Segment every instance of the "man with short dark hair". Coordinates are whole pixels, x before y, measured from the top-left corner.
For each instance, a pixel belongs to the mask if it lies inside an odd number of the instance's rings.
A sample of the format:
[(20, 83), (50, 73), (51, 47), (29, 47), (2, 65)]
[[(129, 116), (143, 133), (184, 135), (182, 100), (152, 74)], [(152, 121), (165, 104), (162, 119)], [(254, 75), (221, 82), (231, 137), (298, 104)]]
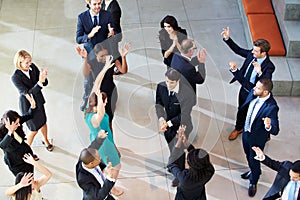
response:
[(112, 176), (112, 168), (111, 163), (106, 167), (106, 171), (108, 174), (105, 178), (100, 167), (101, 159), (98, 150), (106, 138), (107, 134), (101, 130), (98, 135), (96, 139), (91, 143), (89, 147), (84, 149), (81, 151), (78, 163), (76, 165), (76, 176), (77, 182), (80, 187), (83, 191), (83, 200), (114, 200), (114, 196), (111, 196), (110, 192), (115, 183), (115, 177)]
[(263, 151), (258, 147), (252, 147), (256, 154), (256, 159), (260, 161), (267, 166), (272, 169), (278, 172), (272, 185), (270, 189), (264, 197), (263, 200), (275, 200), (279, 198), (283, 200), (299, 200), (300, 198), (300, 160), (294, 161), (296, 162), (287, 161), (287, 160), (282, 162), (276, 161), (272, 159), (266, 155), (264, 155)]
[(242, 137), (243, 148), (247, 159), (250, 170), (242, 174), (241, 178), (245, 179), (249, 179), (250, 182), (248, 192), (248, 196), (253, 197), (256, 193), (256, 186), (260, 176), (261, 172), (260, 162), (255, 159), (255, 153), (252, 149), (253, 145), (263, 150), (270, 134), (275, 135), (279, 134), (279, 128), (278, 113), (279, 109), (276, 102), (271, 93), (273, 86), (272, 80), (262, 78), (257, 82), (255, 87), (251, 90), (245, 102), (241, 107), (243, 109), (244, 105), (248, 107), (245, 123), (244, 130)]
[(230, 84), (237, 80), (241, 85), (238, 98), (238, 110), (235, 124), (235, 128), (230, 134), (228, 138), (230, 140), (235, 140), (238, 136), (243, 130), (246, 115), (247, 111), (247, 107), (244, 107), (244, 109), (241, 109), (241, 105), (243, 105), (250, 91), (255, 85), (259, 79), (264, 78), (272, 79), (272, 74), (276, 68), (269, 58), (268, 52), (270, 49), (270, 44), (267, 40), (263, 39), (259, 39), (253, 42), (253, 49), (249, 50), (239, 47), (230, 37), (229, 27), (223, 29), (221, 34), (225, 43), (237, 54), (245, 58), (245, 61), (240, 69), (235, 68), (230, 70), (234, 77), (230, 82)]
[[(180, 125), (186, 125), (187, 129), (186, 130), (187, 138), (193, 127), (191, 119), (191, 114), (192, 108), (195, 104), (195, 94), (192, 88), (186, 85), (181, 83), (180, 77), (180, 73), (173, 68), (169, 68), (165, 74), (165, 81), (161, 82), (157, 85), (156, 96), (156, 103), (155, 107), (157, 116), (159, 120), (159, 131), (163, 133), (168, 145), (171, 152), (175, 144), (175, 137), (178, 129)], [(182, 169), (184, 169), (185, 159), (183, 155), (179, 162)], [(174, 180), (171, 186), (177, 186), (179, 180)]]

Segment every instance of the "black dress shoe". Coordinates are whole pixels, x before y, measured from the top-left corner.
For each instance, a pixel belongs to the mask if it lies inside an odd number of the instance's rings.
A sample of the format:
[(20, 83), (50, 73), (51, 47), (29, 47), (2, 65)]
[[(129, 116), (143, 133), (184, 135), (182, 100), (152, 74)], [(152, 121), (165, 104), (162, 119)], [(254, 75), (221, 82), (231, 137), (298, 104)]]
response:
[(174, 178), (172, 182), (172, 186), (171, 184), (172, 187), (177, 187), (179, 183), (179, 180), (176, 178)]
[(241, 178), (244, 179), (249, 179), (251, 172), (252, 171), (248, 171), (246, 172), (242, 174), (241, 173)]
[(249, 187), (248, 191), (248, 195), (251, 197), (254, 197), (256, 193), (256, 191), (257, 189), (255, 184), (250, 184)]

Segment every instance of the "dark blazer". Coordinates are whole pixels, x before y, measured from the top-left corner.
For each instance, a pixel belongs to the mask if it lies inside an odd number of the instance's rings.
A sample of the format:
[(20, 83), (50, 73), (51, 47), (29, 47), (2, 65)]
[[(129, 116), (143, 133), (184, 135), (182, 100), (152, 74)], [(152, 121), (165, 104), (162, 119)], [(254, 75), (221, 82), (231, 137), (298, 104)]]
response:
[[(20, 172), (33, 172), (33, 165), (26, 163), (23, 159), (24, 154), (29, 153), (33, 156), (33, 152), (30, 146), (24, 141), (25, 139), (25, 134), (23, 137), (19, 133), (19, 136), (23, 139), (22, 143), (20, 143), (15, 139), (13, 135), (11, 136), (7, 135), (8, 131), (5, 127), (5, 124), (1, 124), (0, 133), (1, 131), (0, 138), (0, 146), (4, 153), (4, 160), (5, 162), (8, 166), (10, 170), (15, 176)], [(34, 113), (34, 110), (29, 109), (28, 113), (20, 117), (20, 122), (21, 126), (17, 127), (22, 129), (22, 124), (32, 118)]]
[[(211, 179), (215, 171), (213, 165), (211, 165), (204, 169), (203, 175), (201, 179), (197, 181), (193, 180), (189, 177), (189, 170), (187, 169), (182, 170), (179, 166), (176, 161), (180, 154), (184, 153), (183, 149), (181, 149), (174, 147), (174, 148), (170, 156), (168, 166), (167, 166), (171, 173), (179, 180), (179, 184), (177, 187), (177, 192), (175, 198), (175, 200), (206, 200), (205, 184)], [(192, 145), (190, 145), (187, 150), (190, 151), (195, 147)]]
[(249, 81), (245, 80), (244, 76), (250, 63), (252, 62), (254, 58), (252, 53), (252, 49), (250, 50), (244, 49), (240, 47), (230, 38), (227, 40), (223, 39), (228, 46), (237, 54), (245, 58), (246, 58), (241, 68), (239, 69), (235, 72), (233, 72), (234, 78), (229, 82), (231, 83), (235, 82), (237, 79), (242, 86), (243, 87), (249, 91), (254, 87), (256, 83), (259, 79), (264, 78), (272, 79), (272, 74), (275, 70), (275, 65), (271, 62), (268, 54), (267, 53), (266, 58), (261, 65), (262, 75), (260, 76), (256, 75), (256, 79), (254, 84)]
[[(292, 165), (292, 162), (288, 161), (281, 162), (273, 160), (270, 157), (266, 156), (265, 155), (265, 160), (264, 160), (261, 162), (270, 168), (278, 172), (272, 185), (270, 189), (264, 197), (263, 199), (266, 200), (275, 200), (280, 197), (280, 194), (279, 193), (283, 191), (285, 187), (288, 183), (290, 181), (290, 177), (289, 172)], [(300, 190), (298, 194), (297, 200), (300, 200)]]
[[(116, 35), (116, 33), (120, 33), (122, 32), (120, 23), (121, 15), (122, 14), (121, 9), (117, 0), (112, 0), (107, 9), (111, 14), (113, 25), (114, 23), (114, 29)], [(103, 11), (105, 8), (105, 0), (103, 0), (102, 3), (102, 7), (101, 7)]]
[[(162, 55), (164, 56), (165, 52), (172, 46), (173, 42), (172, 38), (171, 40), (168, 33), (163, 27), (159, 32), (159, 37), (161, 48)], [(180, 28), (176, 33), (178, 40), (178, 41), (180, 45), (184, 39), (187, 39), (187, 33), (186, 29), (182, 29)], [(171, 66), (171, 63), (174, 53), (180, 53), (176, 45), (173, 51), (168, 57), (163, 59), (164, 64), (168, 65), (166, 66)]]
[[(114, 199), (110, 194), (110, 192), (115, 183), (116, 182), (109, 181), (107, 178), (104, 182), (103, 187), (101, 187), (101, 185), (94, 176), (94, 175), (87, 171), (82, 167), (82, 161), (79, 160), (76, 165), (76, 176), (77, 182), (80, 187), (83, 191), (83, 200), (105, 200), (103, 199), (110, 200), (114, 200)], [(98, 150), (102, 144), (104, 140), (100, 138), (97, 137), (90, 145), (88, 148), (93, 148)]]
[[(175, 53), (172, 60), (170, 68), (171, 67), (175, 69), (181, 73), (181, 81), (183, 81), (185, 83), (189, 83), (193, 89), (196, 94), (196, 84), (200, 84), (204, 83), (206, 75), (205, 68), (205, 64), (203, 63), (199, 63), (197, 57), (193, 57), (191, 61), (189, 61), (181, 55), (177, 53)], [(196, 71), (195, 66), (198, 66), (198, 71)]]
[(195, 94), (191, 87), (186, 86), (188, 85), (183, 84), (179, 80), (179, 89), (178, 94), (175, 94), (169, 101), (169, 92), (165, 82), (162, 82), (157, 85), (156, 96), (156, 103), (155, 107), (156, 109), (156, 113), (158, 118), (163, 117), (167, 121), (171, 120), (173, 126), (167, 129), (166, 133), (172, 132), (170, 136), (173, 138), (176, 134), (176, 132), (181, 124), (186, 125), (187, 127), (186, 133), (189, 133), (192, 129), (191, 114), (192, 108), (196, 103), (195, 98)]
[[(25, 94), (32, 94), (36, 102), (36, 104), (37, 108), (42, 107), (45, 102), (46, 102), (42, 93), (42, 87), (41, 87), (37, 84), (39, 80), (39, 76), (40, 72), (38, 68), (36, 67), (34, 63), (33, 62), (30, 66), (32, 70), (29, 70), (30, 78), (30, 79), (20, 70), (19, 69), (15, 70), (15, 71), (11, 78), (13, 83), (16, 87), (18, 90), (20, 94), (19, 101), (20, 105), (20, 109), (23, 114), (27, 112), (29, 110), (30, 106), (30, 102), (26, 99)], [(48, 84), (48, 80), (47, 78), (43, 84), (43, 86), (47, 86)]]
[(111, 27), (115, 27), (112, 21), (111, 15), (108, 11), (102, 10), (99, 13), (99, 26), (101, 26), (100, 30), (90, 39), (87, 38), (89, 33), (90, 33), (93, 28), (93, 22), (90, 15), (90, 11), (88, 10), (79, 15), (78, 18), (76, 36), (76, 42), (79, 44), (84, 44), (84, 46), (88, 53), (92, 51), (94, 47), (97, 43), (100, 43), (107, 39), (109, 31), (108, 28), (108, 24), (111, 24)]
[[(251, 134), (249, 134), (249, 142), (254, 146), (264, 147), (265, 144), (269, 135), (269, 134), (276, 135), (279, 133), (279, 125), (278, 114), (279, 108), (272, 94), (272, 92), (270, 96), (265, 102), (264, 102), (257, 114), (251, 126)], [(252, 89), (249, 94), (245, 102), (241, 107), (248, 106), (251, 101), (256, 98), (253, 93), (253, 89)], [(266, 130), (262, 118), (264, 118), (267, 117), (271, 118), (271, 130), (269, 131)]]

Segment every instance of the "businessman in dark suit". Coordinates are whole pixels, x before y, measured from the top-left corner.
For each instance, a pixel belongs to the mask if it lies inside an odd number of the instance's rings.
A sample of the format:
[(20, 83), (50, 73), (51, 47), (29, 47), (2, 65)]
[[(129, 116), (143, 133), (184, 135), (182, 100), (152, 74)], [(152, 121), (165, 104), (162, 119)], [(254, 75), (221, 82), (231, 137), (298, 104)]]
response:
[[(270, 49), (270, 45), (268, 41), (263, 39), (259, 39), (253, 42), (253, 49), (249, 50), (239, 47), (230, 37), (229, 27), (226, 27), (221, 34), (225, 43), (237, 54), (245, 58), (245, 60), (241, 68), (234, 71), (231, 71), (234, 77), (229, 83), (234, 83), (237, 79), (242, 86), (240, 89), (238, 99), (238, 110), (236, 118), (235, 128), (230, 134), (228, 138), (230, 140), (235, 140), (238, 136), (243, 130), (246, 115), (247, 111), (247, 107), (241, 108), (241, 105), (243, 105), (248, 95), (250, 90), (254, 87), (258, 80), (262, 78), (272, 79), (272, 73), (274, 72), (275, 68), (274, 64), (270, 60), (268, 53)], [(235, 78), (238, 74), (241, 78), (239, 79)]]
[[(175, 69), (181, 73), (182, 77), (181, 76), (181, 81), (186, 84), (186, 83), (190, 84), (196, 95), (196, 84), (200, 84), (204, 83), (206, 75), (205, 69), (206, 51), (205, 49), (199, 50), (198, 49), (197, 56), (193, 57), (192, 57), (195, 52), (197, 48), (195, 42), (190, 39), (186, 39), (182, 41), (181, 46), (181, 54), (174, 54), (172, 60), (171, 65), (170, 67)], [(198, 71), (197, 72), (196, 67), (198, 67)]]
[(84, 44), (84, 46), (88, 53), (92, 51), (94, 46), (98, 43), (100, 43), (107, 39), (109, 37), (114, 35), (114, 32), (112, 18), (110, 13), (104, 10), (101, 10), (101, 0), (87, 0), (89, 9), (79, 15), (78, 18), (76, 36), (76, 42), (79, 44)]
[(255, 153), (252, 149), (253, 146), (259, 147), (263, 150), (267, 141), (269, 134), (276, 135), (279, 133), (279, 127), (278, 114), (279, 108), (276, 102), (271, 93), (273, 86), (271, 79), (263, 79), (265, 78), (259, 80), (254, 88), (250, 92), (245, 102), (241, 107), (248, 106), (248, 107), (242, 140), (244, 150), (247, 159), (250, 170), (240, 176), (244, 179), (249, 179), (250, 183), (248, 191), (248, 196), (253, 197), (256, 193), (256, 187), (259, 177), (261, 173), (260, 162), (255, 159)]
[(99, 165), (101, 164), (101, 159), (98, 150), (106, 138), (107, 134), (103, 131), (100, 131), (96, 139), (91, 143), (89, 147), (82, 150), (79, 159), (78, 163), (76, 165), (76, 176), (77, 182), (80, 187), (83, 191), (83, 200), (114, 200), (114, 197), (110, 193), (111, 190), (115, 183), (115, 178), (113, 177), (111, 172), (112, 168), (111, 163), (107, 166), (106, 170), (108, 174), (105, 178), (103, 174), (102, 175), (102, 171)]
[[(192, 108), (195, 104), (195, 94), (192, 88), (187, 85), (180, 82), (180, 73), (174, 69), (169, 68), (165, 74), (166, 81), (162, 82), (157, 85), (156, 96), (156, 103), (155, 107), (157, 116), (159, 120), (159, 126), (160, 132), (163, 132), (171, 153), (171, 151), (175, 144), (175, 137), (178, 129), (180, 125), (186, 125), (186, 130), (187, 138), (193, 127), (191, 119), (191, 114)], [(183, 156), (179, 163), (180, 168), (184, 170), (185, 157)], [(177, 186), (179, 180), (174, 180), (171, 186)]]
[[(101, 0), (87, 0), (88, 3), (87, 6), (89, 9), (79, 15), (78, 18), (76, 36), (76, 42), (79, 44), (84, 44), (84, 47), (88, 53), (92, 52), (93, 49), (96, 44), (104, 42), (108, 44), (112, 41), (106, 39), (114, 35), (113, 24), (111, 14), (107, 11), (101, 9)], [(84, 91), (83, 100), (80, 106), (80, 110), (83, 111), (85, 108), (87, 103), (87, 99), (89, 96), (88, 92), (89, 90), (88, 88), (91, 81), (88, 77), (84, 77)], [(94, 53), (88, 54), (90, 55), (92, 60), (95, 56)]]
[(300, 160), (294, 161), (296, 162), (287, 161), (287, 160), (282, 162), (276, 161), (272, 159), (266, 155), (264, 155), (263, 151), (258, 147), (252, 147), (256, 154), (256, 159), (260, 161), (267, 166), (272, 169), (278, 172), (274, 181), (270, 189), (264, 197), (263, 200), (275, 200), (281, 197), (282, 200), (288, 200), (291, 198), (296, 200), (300, 200)]

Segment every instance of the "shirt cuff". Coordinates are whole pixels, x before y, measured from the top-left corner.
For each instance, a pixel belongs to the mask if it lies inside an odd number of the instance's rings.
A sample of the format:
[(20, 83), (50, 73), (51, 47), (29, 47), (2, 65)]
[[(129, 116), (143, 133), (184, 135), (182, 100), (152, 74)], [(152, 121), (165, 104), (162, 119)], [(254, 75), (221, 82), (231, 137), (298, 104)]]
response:
[(237, 70), (238, 69), (233, 70), (231, 67), (230, 70), (232, 72), (236, 72)]
[(115, 179), (108, 176), (106, 176), (106, 179), (112, 182), (113, 182), (117, 181)]
[(37, 82), (38, 85), (42, 88), (43, 88), (43, 84), (42, 84), (39, 82)]
[(168, 127), (172, 127), (173, 125), (170, 119), (168, 122), (167, 120)]
[(271, 125), (269, 129), (267, 129), (266, 127), (264, 128), (268, 131), (270, 131), (272, 127)]
[(256, 156), (253, 158), (259, 161), (264, 161), (265, 159), (265, 155), (264, 155), (261, 157)]

